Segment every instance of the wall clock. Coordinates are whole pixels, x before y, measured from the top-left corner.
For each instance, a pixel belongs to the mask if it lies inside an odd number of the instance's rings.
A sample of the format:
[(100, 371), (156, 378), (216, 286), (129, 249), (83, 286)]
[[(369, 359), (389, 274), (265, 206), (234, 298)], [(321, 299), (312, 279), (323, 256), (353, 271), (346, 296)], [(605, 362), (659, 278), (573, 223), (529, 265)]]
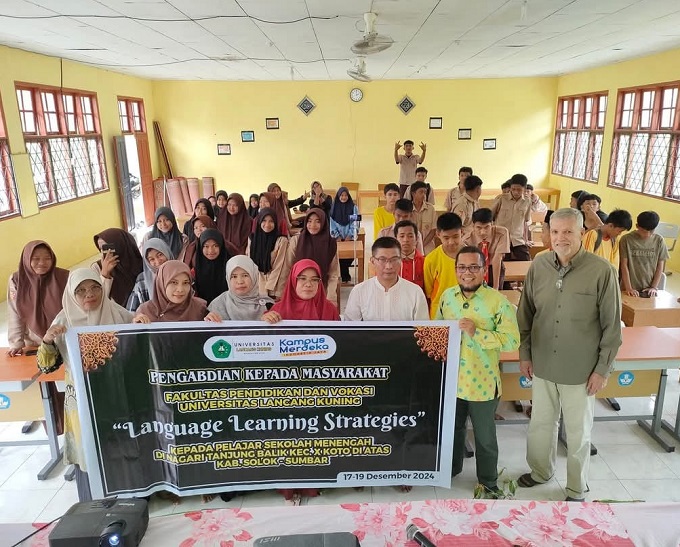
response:
[(363, 97), (363, 93), (361, 89), (357, 88), (353, 88), (350, 92), (350, 97), (353, 102), (357, 102), (361, 101)]

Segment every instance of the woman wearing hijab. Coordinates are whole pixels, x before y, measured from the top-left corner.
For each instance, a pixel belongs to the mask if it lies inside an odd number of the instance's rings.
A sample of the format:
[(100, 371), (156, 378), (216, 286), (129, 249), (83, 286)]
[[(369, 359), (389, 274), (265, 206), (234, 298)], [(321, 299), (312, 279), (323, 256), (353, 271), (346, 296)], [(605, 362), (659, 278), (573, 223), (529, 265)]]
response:
[(172, 253), (172, 259), (182, 260), (185, 249), (189, 242), (189, 238), (179, 230), (174, 212), (168, 207), (161, 207), (156, 210), (154, 226), (144, 237), (142, 241), (142, 245), (150, 238), (157, 238), (162, 240), (169, 246)]
[(24, 247), (18, 269), (9, 277), (7, 294), (8, 312), (8, 326), (9, 356), (21, 355), (25, 346), (36, 346), (40, 344), (45, 333), (62, 308), (62, 297), (69, 274), (68, 270), (56, 267), (57, 259), (51, 248), (46, 242), (38, 240), (29, 242)]
[(68, 328), (83, 326), (109, 325), (130, 323), (133, 315), (104, 294), (100, 277), (90, 269), (82, 268), (71, 271), (62, 300), (63, 307), (44, 336), (37, 355), (38, 366), (42, 372), (52, 372), (64, 364), (66, 389), (65, 394), (64, 458), (66, 463), (74, 465), (79, 502), (92, 500), (86, 468), (72, 372), (64, 335)]
[[(260, 210), (267, 208), (273, 209), (278, 220), (278, 224), (279, 234), (286, 237), (289, 237), (289, 224), (287, 220), (288, 216), (287, 211), (282, 205), (281, 201), (276, 199), (273, 193), (267, 192), (260, 193), (260, 200), (259, 202)], [(253, 228), (253, 232), (255, 231), (256, 223)]]
[(110, 228), (94, 236), (95, 247), (102, 252), (102, 259), (93, 264), (91, 268), (101, 275), (105, 290), (108, 296), (121, 306), (125, 306), (132, 292), (138, 276), (143, 270), (143, 260), (133, 236), (124, 230), (117, 228)]
[(224, 292), (209, 304), (208, 309), (220, 316), (223, 320), (242, 321), (259, 321), (267, 310), (267, 304), (272, 304), (273, 300), (267, 297), (260, 296), (258, 284), (259, 271), (257, 266), (249, 257), (242, 255), (238, 255), (230, 258), (226, 265), (226, 279), (228, 286), (228, 291)]
[[(9, 277), (7, 294), (8, 314), (8, 336), (9, 348), (8, 353), (10, 357), (21, 355), (25, 346), (39, 346), (46, 332), (62, 308), (62, 298), (67, 282), (69, 274), (68, 270), (57, 267), (57, 259), (51, 247), (44, 241), (38, 240), (29, 242), (24, 247), (18, 269)], [(56, 422), (57, 433), (62, 435), (64, 420), (64, 393), (59, 391), (54, 382), (47, 382), (46, 386), (50, 393)]]
[(288, 193), (283, 191), (278, 183), (272, 183), (267, 187), (267, 192), (273, 194), (276, 204), (276, 205), (269, 204), (278, 212), (280, 207), (289, 228), (292, 222), (292, 216), (289, 209), (290, 207), (294, 207), (303, 203), (306, 198), (309, 195), (307, 191), (297, 200), (289, 202), (288, 197)]
[(259, 194), (251, 194), (249, 198), (248, 212), (250, 217), (254, 220), (256, 218), (260, 208), (259, 201)]
[(249, 215), (243, 198), (239, 193), (234, 193), (229, 196), (226, 208), (220, 211), (217, 220), (218, 229), (223, 235), (225, 241), (233, 244), (238, 250), (239, 254), (245, 254), (248, 243), (249, 236), (252, 231), (252, 220)]
[(316, 208), (308, 210), (301, 233), (292, 237), (289, 242), (286, 259), (286, 264), (283, 276), (288, 279), (288, 274), (295, 263), (302, 259), (310, 259), (317, 263), (320, 268), (325, 291), (331, 301), (339, 306), (337, 294), (338, 282), (340, 275), (340, 269), (337, 251), (337, 241), (331, 236), (327, 218), (322, 209)]
[[(354, 203), (349, 191), (347, 187), (341, 187), (337, 192), (330, 211), (331, 236), (338, 240), (344, 241), (351, 240), (354, 236), (355, 225), (354, 221), (350, 220), (350, 215), (358, 215), (358, 210)], [(349, 269), (353, 259), (340, 259), (341, 280), (344, 283), (350, 282), (351, 278)]]
[(221, 317), (209, 311), (204, 300), (194, 296), (191, 284), (191, 273), (188, 266), (182, 262), (175, 260), (170, 260), (160, 266), (154, 282), (152, 299), (141, 305), (133, 322), (164, 322), (187, 321), (202, 321), (221, 322)]
[(275, 211), (269, 208), (260, 209), (256, 222), (255, 230), (251, 237), (248, 255), (256, 265), (259, 273), (258, 282), (260, 294), (276, 299), (280, 298), (285, 286), (286, 278), (282, 274), (284, 269), (288, 244), (288, 239), (280, 235), (277, 226), (277, 217)]
[(194, 234), (193, 226), (194, 222), (198, 216), (207, 216), (214, 220), (215, 216), (215, 212), (211, 203), (207, 198), (202, 198), (196, 201), (192, 217), (184, 224), (183, 232), (187, 237), (189, 242), (193, 242), (196, 238)]
[(194, 220), (193, 227), (194, 240), (190, 242), (185, 250), (184, 256), (182, 261), (192, 269), (195, 267), (195, 260), (199, 242), (200, 235), (207, 229), (212, 229), (217, 230), (217, 225), (211, 217), (200, 215)]
[(163, 241), (157, 238), (150, 238), (144, 245), (142, 251), (144, 268), (142, 273), (138, 275), (133, 291), (128, 300), (126, 307), (129, 311), (134, 312), (144, 303), (150, 300), (150, 293), (153, 289), (156, 274), (160, 266), (172, 258), (172, 254), (167, 244)]
[(199, 247), (196, 254), (196, 262), (194, 273), (196, 296), (203, 299), (207, 302), (211, 302), (228, 289), (225, 277), (226, 263), (231, 257), (226, 248), (223, 236), (218, 230), (208, 229), (202, 233), (199, 239)]

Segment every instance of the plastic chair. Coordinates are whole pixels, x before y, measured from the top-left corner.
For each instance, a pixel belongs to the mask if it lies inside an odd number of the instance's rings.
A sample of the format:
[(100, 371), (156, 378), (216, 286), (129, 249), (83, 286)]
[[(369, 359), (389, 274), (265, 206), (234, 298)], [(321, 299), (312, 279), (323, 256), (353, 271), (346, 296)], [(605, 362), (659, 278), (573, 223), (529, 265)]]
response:
[[(656, 229), (655, 228), (655, 233), (660, 235), (665, 239), (667, 246), (669, 254), (674, 250), (678, 237), (680, 234), (680, 226), (677, 224), (673, 224), (664, 222), (660, 222)], [(665, 275), (671, 275), (672, 272), (668, 271)]]

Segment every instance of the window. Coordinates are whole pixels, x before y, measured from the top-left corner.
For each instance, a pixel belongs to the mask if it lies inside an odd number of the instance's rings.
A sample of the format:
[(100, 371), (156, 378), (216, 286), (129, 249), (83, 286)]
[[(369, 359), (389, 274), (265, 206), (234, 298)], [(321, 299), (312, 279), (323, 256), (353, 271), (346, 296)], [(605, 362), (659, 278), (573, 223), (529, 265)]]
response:
[(70, 200), (107, 190), (106, 168), (97, 108), (96, 96), (90, 93), (56, 88), (28, 86), (17, 84), (17, 97), (24, 138), (30, 160), (39, 206), (45, 206)]
[(678, 159), (680, 136), (680, 106), (678, 102), (680, 83), (674, 83), (620, 90), (618, 96), (616, 122), (613, 139), (609, 186), (634, 191), (647, 195), (680, 201), (680, 163)]
[(563, 97), (558, 99), (558, 106), (552, 167), (552, 173), (586, 181), (597, 182), (599, 176), (607, 100), (607, 93), (596, 93), (591, 95)]
[(145, 121), (143, 100), (134, 98), (118, 97), (118, 107), (121, 130), (123, 133), (146, 132), (146, 125)]
[(1, 102), (0, 105), (0, 218), (4, 218), (18, 214), (20, 212), (14, 172), (11, 160), (10, 149), (4, 122), (4, 116)]

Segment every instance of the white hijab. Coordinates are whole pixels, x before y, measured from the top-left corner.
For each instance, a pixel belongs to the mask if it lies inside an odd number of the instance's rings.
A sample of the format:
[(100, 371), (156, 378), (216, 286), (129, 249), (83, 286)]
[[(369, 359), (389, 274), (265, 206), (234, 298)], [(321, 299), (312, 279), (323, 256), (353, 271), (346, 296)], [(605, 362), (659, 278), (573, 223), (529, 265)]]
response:
[[(251, 258), (245, 255), (237, 255), (228, 260), (226, 267), (226, 279), (230, 289), (217, 298), (223, 301), (220, 303), (226, 308), (227, 316), (225, 319), (243, 321), (247, 321), (260, 320), (263, 314), (267, 311), (266, 304), (274, 301), (268, 297), (259, 296), (259, 271), (257, 266)], [(252, 283), (250, 290), (246, 295), (240, 296), (235, 294), (230, 285), (230, 279), (231, 275), (236, 268), (242, 268), (250, 276)]]
[(108, 297), (103, 292), (101, 302), (97, 310), (84, 311), (77, 302), (75, 292), (79, 285), (86, 280), (91, 280), (101, 285), (102, 281), (99, 275), (90, 268), (79, 268), (70, 273), (62, 299), (63, 308), (52, 324), (59, 324), (69, 327), (130, 323), (134, 315)]

